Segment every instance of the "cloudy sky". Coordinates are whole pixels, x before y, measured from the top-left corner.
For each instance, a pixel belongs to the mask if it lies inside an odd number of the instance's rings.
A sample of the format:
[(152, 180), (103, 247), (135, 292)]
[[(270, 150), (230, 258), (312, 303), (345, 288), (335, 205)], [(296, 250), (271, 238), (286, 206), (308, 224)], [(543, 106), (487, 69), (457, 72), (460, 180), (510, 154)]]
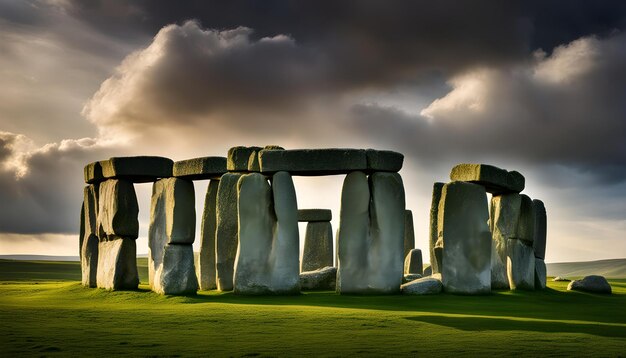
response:
[[(626, 3), (618, 1), (323, 1), (301, 2), (271, 1), (190, 2), (150, 1), (0, 0), (0, 254), (26, 253), (77, 256), (79, 211), (82, 199), (82, 168), (86, 163), (118, 155), (162, 155), (177, 160), (198, 156), (224, 155), (230, 146), (277, 144), (289, 148), (357, 147), (397, 150), (405, 154), (403, 173), (408, 208), (413, 210), (418, 248), (427, 249), (427, 222), (433, 181), (447, 181), (450, 168), (458, 162), (484, 162), (525, 174), (527, 195), (544, 200), (548, 214), (548, 262), (626, 257)], [(330, 207), (337, 218), (342, 177), (296, 178), (299, 207)], [(138, 252), (146, 253), (150, 184), (137, 185), (142, 229)], [(197, 198), (203, 198), (207, 182), (196, 182)]]

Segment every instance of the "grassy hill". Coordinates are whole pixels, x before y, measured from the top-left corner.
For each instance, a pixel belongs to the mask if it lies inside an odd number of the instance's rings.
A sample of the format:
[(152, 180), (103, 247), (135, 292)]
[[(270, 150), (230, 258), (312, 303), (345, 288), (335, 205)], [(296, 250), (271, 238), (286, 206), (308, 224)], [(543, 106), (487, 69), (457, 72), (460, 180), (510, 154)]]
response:
[(117, 292), (84, 288), (72, 278), (78, 277), (78, 267), (64, 263), (20, 262), (0, 262), (0, 344), (3, 356), (215, 356), (502, 356), (517, 354), (527, 356), (623, 356), (626, 332), (626, 280), (611, 280), (614, 295), (596, 295), (565, 291), (566, 282), (549, 282), (549, 289), (543, 291), (517, 292), (504, 291), (485, 296), (459, 296), (444, 294), (433, 296), (348, 296), (327, 292), (317, 292), (285, 297), (242, 297), (230, 293), (204, 292), (192, 297), (166, 297), (150, 292), (144, 283), (137, 292)]
[(547, 271), (549, 276), (574, 277), (580, 277), (590, 275), (601, 275), (610, 278), (626, 278), (626, 259), (610, 259), (608, 260), (603, 260), (584, 262), (556, 263), (551, 263), (547, 264)]

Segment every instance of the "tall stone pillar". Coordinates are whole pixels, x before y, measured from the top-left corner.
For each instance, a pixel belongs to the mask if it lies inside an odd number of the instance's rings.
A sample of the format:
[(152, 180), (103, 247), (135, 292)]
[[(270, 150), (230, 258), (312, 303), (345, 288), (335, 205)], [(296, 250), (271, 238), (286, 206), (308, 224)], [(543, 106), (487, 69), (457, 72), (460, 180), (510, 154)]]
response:
[(431, 202), (429, 230), (429, 249), (431, 270), (431, 274), (440, 273), (441, 271), (442, 250), (443, 242), (439, 241), (438, 232), (438, 216), (439, 204), (441, 197), (441, 192), (445, 183), (436, 182), (433, 186), (433, 190)]
[(82, 284), (87, 287), (97, 287), (98, 246), (99, 245), (97, 220), (98, 216), (97, 212), (98, 206), (99, 184), (90, 184), (84, 188), (84, 198), (82, 211), (83, 215), (82, 221), (83, 223), (83, 235), (81, 241), (80, 253), (82, 274)]
[(211, 290), (217, 288), (216, 277), (216, 248), (215, 244), (216, 230), (216, 219), (217, 215), (216, 208), (217, 196), (219, 180), (211, 180), (208, 185), (202, 218), (200, 252), (198, 272), (198, 277), (201, 290)]
[(218, 186), (216, 204), (216, 234), (215, 238), (216, 250), (216, 277), (217, 289), (223, 291), (229, 291), (233, 289), (233, 282), (234, 266), (238, 243), (238, 220), (237, 197), (237, 183), (242, 174), (236, 173), (227, 173), (222, 176)]

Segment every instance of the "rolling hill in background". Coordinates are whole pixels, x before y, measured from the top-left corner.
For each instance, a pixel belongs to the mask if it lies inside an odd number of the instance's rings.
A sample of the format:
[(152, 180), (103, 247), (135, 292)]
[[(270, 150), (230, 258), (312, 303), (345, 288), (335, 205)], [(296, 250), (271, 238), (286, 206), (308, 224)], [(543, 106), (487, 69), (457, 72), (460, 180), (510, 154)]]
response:
[(626, 278), (626, 259), (606, 259), (608, 260), (603, 260), (584, 262), (554, 263), (547, 263), (547, 270), (548, 276), (577, 277), (591, 275), (600, 275), (609, 278)]

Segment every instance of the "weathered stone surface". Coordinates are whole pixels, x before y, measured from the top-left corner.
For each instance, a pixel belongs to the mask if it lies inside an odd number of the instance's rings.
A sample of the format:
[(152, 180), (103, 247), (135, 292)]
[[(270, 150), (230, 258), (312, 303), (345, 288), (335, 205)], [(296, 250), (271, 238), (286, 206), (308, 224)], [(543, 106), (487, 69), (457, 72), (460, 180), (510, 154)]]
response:
[(304, 247), (300, 271), (314, 271), (329, 266), (333, 266), (333, 240), (332, 227), (330, 222), (326, 221), (327, 222), (309, 222), (306, 227), (306, 231), (304, 243)]
[(134, 238), (128, 238), (114, 237), (110, 236), (105, 240), (100, 240), (98, 251), (97, 287), (112, 290), (133, 290), (138, 288), (139, 281), (136, 263), (136, 242)]
[(335, 267), (328, 266), (326, 267), (312, 271), (307, 271), (300, 273), (300, 285), (302, 290), (335, 290), (336, 286), (336, 282), (337, 268)]
[(346, 177), (343, 188), (341, 205), (339, 239), (339, 262), (337, 291), (341, 293), (398, 293), (403, 275), (404, 223), (405, 202), (404, 197), (404, 189), (401, 177), (396, 173), (377, 172), (371, 175), (368, 182), (366, 175), (361, 172), (353, 172)]
[(368, 171), (377, 172), (381, 171), (388, 172), (398, 172), (402, 167), (403, 163), (404, 155), (400, 153), (392, 151), (382, 150), (366, 149), (367, 169)]
[(331, 210), (327, 209), (298, 209), (298, 222), (327, 222), (332, 220), (332, 214)]
[(86, 183), (92, 184), (100, 182), (105, 180), (102, 173), (102, 168), (100, 162), (94, 162), (87, 164), (84, 168), (84, 179)]
[(175, 162), (173, 166), (173, 176), (176, 177), (189, 180), (218, 179), (224, 174), (226, 173), (226, 158), (218, 156), (209, 156), (207, 157), (202, 157), (179, 161)]
[(249, 161), (251, 154), (259, 152), (263, 148), (254, 146), (250, 147), (238, 146), (229, 149), (227, 159), (227, 171), (248, 172)]
[(158, 293), (168, 295), (186, 295), (195, 294), (198, 289), (198, 283), (195, 272), (194, 257), (193, 248), (191, 244), (167, 244), (163, 249), (163, 257), (161, 263), (156, 268), (152, 286), (152, 290)]
[(441, 271), (441, 249), (436, 254), (436, 249), (438, 241), (438, 216), (439, 204), (444, 183), (437, 182), (433, 184), (433, 189), (430, 213), (429, 232), (429, 247), (430, 261), (432, 273), (437, 273)]
[(238, 185), (239, 229), (239, 242), (234, 277), (234, 292), (240, 294), (291, 294), (298, 293), (300, 289), (299, 266), (299, 242), (297, 220), (297, 206), (295, 190), (290, 174), (283, 172), (278, 172), (273, 176), (271, 187), (263, 175), (254, 173), (242, 176)]
[(535, 258), (535, 289), (546, 289), (547, 271), (545, 263), (543, 259)]
[(81, 206), (80, 217), (79, 238), (79, 244), (78, 249), (79, 253), (79, 257), (82, 261), (82, 249), (85, 233), (85, 213), (84, 204), (85, 206), (84, 200)]
[(337, 291), (341, 293), (359, 293), (366, 292), (368, 287), (368, 243), (370, 227), (369, 218), (370, 189), (367, 177), (364, 172), (351, 172), (344, 180), (341, 197), (340, 220), (337, 237), (338, 262)]
[(237, 252), (238, 240), (238, 220), (237, 197), (237, 183), (242, 174), (232, 173), (227, 173), (221, 177), (218, 188), (216, 206), (216, 278), (218, 290), (225, 291), (233, 290), (233, 278), (235, 257)]
[(83, 236), (81, 242), (80, 252), (82, 276), (82, 285), (89, 287), (97, 287), (97, 281), (98, 250), (99, 242), (98, 236), (97, 217), (98, 201), (99, 189), (98, 184), (93, 184), (85, 187), (84, 190), (83, 215), (82, 220), (84, 224), (82, 231)]
[(421, 274), (404, 274), (403, 280), (403, 284), (409, 282), (419, 279), (423, 277)]
[(101, 241), (107, 236), (122, 236), (126, 237), (137, 238), (139, 226), (138, 221), (138, 214), (139, 210), (135, 191), (132, 183), (126, 180), (119, 179), (109, 179), (99, 184), (98, 211), (98, 217), (97, 221), (98, 229), (98, 235)]
[(547, 226), (547, 218), (546, 211), (543, 201), (535, 199), (533, 202), (533, 212), (535, 216), (534, 237), (533, 246), (536, 258), (545, 259), (546, 244)]
[(122, 179), (137, 183), (148, 182), (152, 182), (160, 178), (172, 177), (173, 160), (167, 158), (154, 156), (136, 156), (134, 157), (113, 157), (108, 160), (99, 162), (102, 168), (102, 177), (108, 178)]
[(612, 294), (612, 289), (610, 285), (606, 279), (602, 276), (595, 275), (587, 276), (580, 280), (575, 280), (569, 283), (567, 290), (573, 290), (593, 293)]
[(405, 217), (404, 226), (405, 224), (404, 233), (404, 245), (403, 258), (407, 256), (411, 250), (415, 248), (415, 238), (414, 227), (413, 216), (411, 210), (405, 210)]
[(294, 175), (308, 176), (327, 175), (346, 174), (358, 170), (367, 170), (367, 158), (365, 150), (357, 149), (300, 149), (298, 150), (274, 150), (262, 151), (259, 155), (260, 168), (262, 173), (271, 173), (279, 171), (287, 171)]
[(260, 153), (263, 151), (274, 150), (284, 150), (284, 148), (276, 145), (267, 145), (261, 150), (257, 152), (257, 151), (251, 153), (248, 163), (248, 171), (251, 172), (260, 172), (260, 164), (259, 159)]
[(438, 294), (443, 290), (443, 286), (441, 280), (433, 277), (425, 277), (403, 284), (401, 287), (401, 291), (403, 294), (414, 295), (421, 295)]
[(532, 247), (526, 244), (522, 240), (514, 239), (510, 239), (507, 243), (507, 273), (510, 289), (514, 290), (518, 289), (527, 290), (534, 290), (535, 276), (535, 259)]
[(533, 246), (534, 239), (535, 233), (535, 219), (534, 206), (531, 198), (524, 194), (520, 194), (521, 199), (520, 212), (517, 230), (515, 238), (519, 239), (523, 241), (528, 245)]
[(216, 209), (217, 193), (219, 184), (219, 180), (211, 180), (208, 185), (203, 212), (201, 230), (201, 237), (199, 257), (198, 268), (198, 277), (199, 285), (201, 290), (211, 290), (217, 288), (216, 279), (215, 241), (216, 227)]
[(492, 289), (509, 289), (509, 283), (506, 266), (507, 258), (507, 241), (516, 237), (521, 204), (521, 196), (515, 193), (492, 196), (491, 204), (490, 227), (492, 234), (491, 267), (491, 283)]
[(490, 165), (482, 164), (458, 164), (451, 170), (450, 179), (454, 181), (460, 181), (476, 183), (484, 186), (486, 191), (496, 195), (508, 193), (519, 193), (524, 189), (525, 183), (525, 178), (519, 173), (515, 171), (508, 171)]
[(423, 277), (427, 277), (432, 275), (432, 266), (430, 265), (428, 265), (424, 268), (423, 273)]
[(442, 275), (442, 281), (446, 292), (466, 294), (482, 294), (491, 292), (491, 235), (487, 223), (489, 215), (486, 193), (482, 186), (470, 183), (460, 182), (453, 182), (443, 186), (438, 212), (438, 227), (439, 237), (443, 240)]
[(553, 279), (554, 282), (569, 282), (572, 280), (569, 280), (569, 279), (558, 276)]
[(418, 274), (423, 275), (423, 266), (422, 253), (420, 249), (412, 249), (409, 253), (405, 258), (404, 265), (404, 274)]

